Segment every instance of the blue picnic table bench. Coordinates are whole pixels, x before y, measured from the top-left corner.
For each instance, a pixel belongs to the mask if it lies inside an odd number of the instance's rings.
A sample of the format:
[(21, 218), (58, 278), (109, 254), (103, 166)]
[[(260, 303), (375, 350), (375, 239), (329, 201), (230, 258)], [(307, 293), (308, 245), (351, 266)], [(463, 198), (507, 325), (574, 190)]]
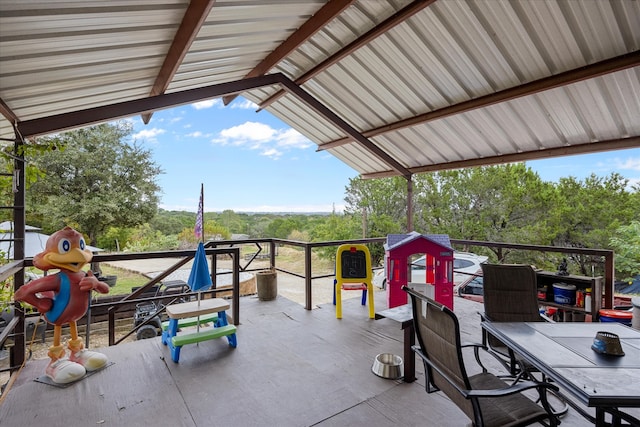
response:
[[(228, 323), (226, 312), (230, 307), (229, 303), (220, 297), (169, 305), (165, 308), (170, 321), (163, 326), (162, 343), (170, 348), (173, 362), (179, 362), (181, 346), (219, 338), (226, 337), (230, 346), (235, 348), (237, 345), (236, 326)], [(196, 332), (179, 333), (182, 327), (198, 326), (209, 323), (213, 325), (200, 328)]]

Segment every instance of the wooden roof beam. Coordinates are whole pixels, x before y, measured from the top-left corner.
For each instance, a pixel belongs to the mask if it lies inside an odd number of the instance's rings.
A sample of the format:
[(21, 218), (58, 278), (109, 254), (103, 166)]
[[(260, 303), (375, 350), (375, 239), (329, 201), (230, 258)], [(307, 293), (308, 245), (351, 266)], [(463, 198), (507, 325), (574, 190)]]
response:
[[(551, 76), (497, 92), (405, 119), (400, 121), (362, 132), (365, 137), (370, 138), (389, 132), (395, 131), (435, 120), (523, 97), (544, 91), (590, 79), (626, 69), (635, 67), (640, 65), (640, 51), (633, 52)], [(318, 147), (318, 152), (354, 142), (348, 137), (328, 142)]]
[(398, 174), (410, 179), (412, 173), (392, 157), (370, 141), (332, 111), (281, 73), (276, 73), (199, 88), (159, 95), (66, 113), (20, 122), (15, 126), (24, 137), (28, 137), (47, 134), (130, 116), (187, 104), (207, 99), (220, 97), (230, 94), (239, 94), (246, 91), (272, 85), (280, 85), (286, 90), (298, 98), (311, 109), (344, 132), (385, 163)]
[[(156, 96), (164, 93), (168, 87), (197, 35), (208, 16), (216, 0), (192, 0), (189, 4), (158, 74), (151, 90), (150, 96)], [(145, 124), (148, 124), (151, 118), (152, 112), (142, 114), (142, 119)]]
[(379, 147), (365, 137), (331, 110), (299, 86), (282, 74), (272, 74), (282, 77), (280, 82), (285, 90), (295, 96), (320, 115), (340, 129), (371, 153), (388, 165), (396, 172), (396, 175), (401, 175), (410, 181), (412, 173), (395, 159)]
[(6, 103), (0, 97), (0, 114), (2, 114), (10, 123), (14, 124), (19, 121), (17, 116), (16, 115)]
[[(595, 153), (599, 152), (638, 148), (640, 145), (640, 137), (634, 137), (586, 143), (517, 153), (499, 155), (475, 159), (464, 160), (425, 166), (421, 166), (413, 168), (409, 168), (409, 171), (414, 174), (476, 167), (543, 159), (566, 156)], [(389, 171), (360, 175), (364, 179), (369, 179), (390, 177), (399, 175), (396, 171), (390, 170)]]
[(225, 95), (238, 93), (280, 83), (280, 74), (262, 76), (176, 92), (168, 93), (81, 110), (53, 115), (30, 120), (22, 121), (17, 123), (17, 128), (24, 137), (29, 137), (48, 134), (65, 130), (87, 126), (112, 120), (174, 107), (213, 98), (217, 98)]
[[(247, 74), (245, 78), (255, 77), (265, 74), (287, 56), (325, 26), (354, 2), (356, 0), (330, 0), (297, 30), (292, 34), (281, 44), (261, 61), (258, 65)], [(237, 95), (223, 97), (223, 102), (226, 106), (233, 101)]]

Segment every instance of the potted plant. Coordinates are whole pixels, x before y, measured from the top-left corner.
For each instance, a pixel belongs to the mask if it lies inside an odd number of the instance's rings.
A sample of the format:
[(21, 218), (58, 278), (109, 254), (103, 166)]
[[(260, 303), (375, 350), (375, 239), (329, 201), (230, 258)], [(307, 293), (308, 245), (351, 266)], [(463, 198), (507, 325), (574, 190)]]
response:
[(13, 317), (13, 279), (8, 279), (1, 283), (0, 284), (0, 330), (2, 330), (5, 325), (3, 322), (5, 323)]

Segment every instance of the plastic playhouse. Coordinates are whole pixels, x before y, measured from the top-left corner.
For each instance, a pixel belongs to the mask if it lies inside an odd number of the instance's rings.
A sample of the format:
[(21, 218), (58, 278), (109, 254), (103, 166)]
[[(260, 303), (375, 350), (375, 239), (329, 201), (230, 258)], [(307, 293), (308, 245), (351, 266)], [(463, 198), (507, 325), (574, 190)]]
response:
[[(448, 235), (436, 234), (427, 234), (423, 235), (416, 232), (406, 234), (392, 234), (387, 236), (387, 241), (384, 246), (385, 250), (385, 266), (387, 285), (387, 297), (388, 309), (406, 304), (408, 303), (407, 295), (401, 288), (406, 285), (422, 293), (453, 310), (453, 268), (454, 250), (451, 245)], [(425, 254), (426, 284), (410, 283), (410, 257), (416, 254)]]

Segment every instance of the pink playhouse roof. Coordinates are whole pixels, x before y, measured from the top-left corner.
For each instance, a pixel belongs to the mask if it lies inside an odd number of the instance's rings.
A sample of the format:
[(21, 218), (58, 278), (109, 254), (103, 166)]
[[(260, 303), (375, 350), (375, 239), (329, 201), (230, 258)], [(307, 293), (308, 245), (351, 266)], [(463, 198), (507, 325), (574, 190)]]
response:
[(451, 246), (449, 236), (445, 234), (421, 234), (414, 231), (407, 234), (389, 234), (387, 237), (387, 243), (385, 243), (384, 247), (386, 251), (392, 250), (395, 248), (403, 246), (418, 239), (426, 239), (451, 251), (455, 250)]

